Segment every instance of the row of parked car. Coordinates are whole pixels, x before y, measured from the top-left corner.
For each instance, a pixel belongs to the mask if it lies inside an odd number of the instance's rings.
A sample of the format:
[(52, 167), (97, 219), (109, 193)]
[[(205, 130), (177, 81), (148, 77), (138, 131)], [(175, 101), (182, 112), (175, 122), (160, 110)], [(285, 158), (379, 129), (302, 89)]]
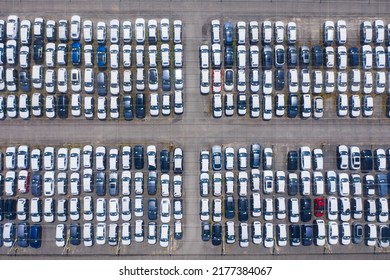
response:
[[(239, 196), (236, 207), (236, 200), (232, 194), (227, 194), (223, 199), (217, 198), (209, 199), (204, 197), (200, 201), (200, 219), (207, 222), (211, 217), (214, 222), (221, 222), (222, 218), (229, 219), (235, 219), (236, 216), (240, 222), (244, 222), (248, 221), (249, 217), (258, 218), (263, 217), (264, 221), (271, 221), (275, 219), (283, 220), (288, 217), (289, 223), (307, 222), (311, 221), (313, 214), (316, 218), (326, 216), (329, 221), (338, 220), (342, 222), (346, 222), (352, 219), (359, 220), (364, 217), (365, 221), (370, 222), (386, 223), (389, 219), (389, 209), (387, 197), (380, 197), (376, 199), (363, 199), (360, 197), (343, 197), (327, 196), (326, 199), (322, 197), (318, 197), (314, 199), (307, 197), (302, 197), (299, 201), (297, 197), (292, 197), (288, 199), (284, 197), (268, 198), (261, 199), (260, 193), (255, 192), (250, 195), (250, 200), (245, 196)], [(210, 200), (212, 204), (210, 207)]]
[[(149, 222), (147, 225), (147, 235), (145, 232), (144, 220), (136, 220), (134, 226), (134, 232), (132, 235), (131, 224), (127, 222), (121, 224), (115, 223), (98, 223), (95, 225), (92, 223), (71, 223), (68, 230), (66, 224), (57, 224), (54, 238), (57, 247), (63, 247), (69, 243), (74, 246), (80, 245), (82, 240), (84, 247), (92, 247), (94, 244), (101, 245), (107, 244), (111, 246), (116, 246), (120, 244), (126, 246), (130, 245), (133, 237), (135, 242), (143, 242), (146, 234), (148, 244), (152, 245), (157, 243), (157, 238), (159, 235), (159, 243), (161, 247), (165, 248), (169, 246), (171, 228), (171, 224), (163, 224), (158, 226), (156, 222)], [(42, 225), (30, 225), (27, 221), (16, 225), (13, 223), (0, 224), (0, 247), (4, 244), (5, 247), (17, 247), (24, 248), (31, 247), (37, 249), (41, 247), (42, 241), (46, 242), (47, 239), (43, 236)], [(173, 226), (173, 236), (175, 240), (181, 240), (183, 235), (183, 230), (181, 221), (176, 221)]]
[[(145, 93), (137, 93), (134, 105), (132, 95), (104, 97), (106, 96), (98, 96), (96, 104), (93, 96), (83, 96), (80, 94), (72, 94), (70, 98), (64, 94), (57, 97), (50, 95), (44, 96), (40, 93), (34, 93), (31, 99), (29, 94), (21, 94), (19, 97), (15, 95), (8, 95), (7, 98), (0, 96), (0, 119), (10, 118), (12, 119), (20, 117), (22, 119), (27, 120), (33, 117), (39, 118), (45, 116), (50, 119), (54, 119), (57, 117), (64, 119), (68, 118), (70, 114), (74, 117), (79, 117), (83, 115), (86, 119), (91, 120), (96, 118), (100, 120), (113, 119), (123, 119), (129, 121), (135, 118), (145, 118), (147, 109), (149, 109), (150, 116), (155, 117), (160, 116), (180, 115), (184, 113), (183, 95), (183, 91), (175, 91), (173, 94), (169, 93), (160, 94), (156, 93), (150, 94), (149, 99)], [(148, 107), (146, 102), (149, 103)]]
[(0, 220), (15, 220), (16, 218), (20, 221), (28, 221), (30, 218), (32, 223), (40, 223), (43, 221), (47, 223), (53, 223), (56, 219), (60, 222), (66, 222), (68, 218), (72, 221), (77, 221), (81, 219), (85, 221), (92, 221), (95, 219), (99, 222), (104, 222), (109, 219), (111, 221), (116, 222), (120, 220), (128, 222), (132, 217), (143, 217), (146, 211), (149, 219), (154, 221), (161, 220), (162, 223), (169, 223), (172, 216), (176, 220), (181, 220), (183, 216), (183, 200), (180, 198), (174, 198), (171, 203), (170, 198), (164, 197), (159, 201), (153, 197), (147, 199), (147, 206), (144, 206), (145, 197), (139, 194), (134, 196), (133, 203), (131, 196), (123, 196), (120, 198), (109, 198), (111, 199), (100, 198), (94, 199), (90, 196), (86, 196), (81, 199), (74, 197), (69, 199), (63, 198), (56, 200), (52, 198), (45, 198), (44, 200), (35, 197), (30, 200), (25, 198), (0, 200), (1, 211)]
[(33, 34), (35, 39), (45, 39), (49, 42), (56, 42), (58, 37), (59, 42), (67, 42), (71, 39), (74, 41), (81, 41), (82, 36), (85, 43), (92, 43), (96, 37), (98, 44), (105, 44), (107, 40), (107, 33), (109, 28), (109, 39), (111, 44), (118, 44), (122, 40), (124, 44), (132, 44), (134, 32), (134, 38), (137, 44), (144, 44), (146, 37), (146, 28), (148, 29), (147, 39), (149, 44), (156, 44), (159, 38), (163, 42), (168, 42), (171, 40), (176, 44), (182, 44), (182, 20), (173, 20), (173, 29), (171, 32), (171, 25), (169, 19), (164, 18), (160, 20), (160, 28), (158, 28), (158, 22), (154, 19), (149, 20), (146, 27), (146, 22), (142, 17), (135, 20), (134, 29), (131, 20), (124, 20), (121, 25), (119, 19), (112, 19), (109, 24), (108, 28), (105, 22), (99, 21), (96, 26), (96, 32), (94, 32), (94, 25), (92, 21), (87, 19), (82, 21), (80, 16), (76, 15), (72, 16), (70, 22), (66, 19), (62, 19), (57, 22), (53, 20), (46, 21), (42, 18), (35, 18), (33, 24), (27, 18), (21, 21), (17, 15), (10, 15), (6, 21), (0, 19), (0, 42), (4, 43), (6, 39), (11, 40), (20, 40), (23, 45), (30, 45)]
[(291, 196), (296, 196), (299, 192), (302, 196), (319, 195), (324, 195), (325, 193), (329, 195), (339, 194), (341, 196), (347, 197), (351, 195), (358, 196), (364, 195), (370, 197), (376, 196), (385, 197), (389, 194), (388, 188), (390, 181), (389, 174), (382, 173), (361, 175), (357, 173), (352, 173), (336, 172), (332, 169), (325, 172), (319, 171), (302, 171), (298, 174), (294, 172), (288, 174), (281, 170), (273, 172), (268, 170), (261, 172), (257, 169), (251, 169), (251, 172), (240, 171), (235, 175), (231, 170), (224, 173), (219, 172), (215, 172), (211, 175), (205, 172), (201, 173), (199, 177), (200, 195), (207, 198), (211, 193), (214, 196), (221, 196), (223, 192), (230, 194), (237, 192), (239, 196), (247, 196), (249, 187), (253, 191), (260, 191), (261, 188), (264, 194), (281, 193), (287, 193)]
[[(67, 228), (65, 224), (58, 224), (56, 227), (56, 232), (55, 239), (57, 247), (63, 247), (68, 244), (68, 238), (70, 244), (74, 246), (80, 245), (82, 240), (85, 247), (92, 247), (94, 244), (101, 245), (107, 244), (111, 246), (116, 246), (120, 244), (126, 246), (131, 245), (132, 239), (136, 242), (140, 243), (147, 239), (148, 244), (153, 245), (157, 243), (157, 239), (159, 239), (159, 245), (164, 248), (168, 247), (171, 239), (171, 233), (173, 232), (173, 238), (176, 240), (181, 240), (183, 236), (183, 229), (181, 221), (179, 220), (174, 223), (172, 231), (171, 230), (171, 224), (161, 224), (160, 226), (155, 222), (150, 222), (145, 225), (143, 220), (136, 220), (133, 226), (128, 222), (120, 224), (114, 223), (107, 224), (105, 223), (99, 223), (95, 225), (91, 223), (86, 223), (81, 226), (79, 223), (71, 223), (70, 225), (69, 238), (67, 234)], [(133, 228), (133, 235), (132, 232), (132, 226)]]
[[(335, 92), (340, 93), (352, 93), (356, 94), (360, 93), (369, 94), (375, 93), (380, 94), (389, 92), (389, 85), (386, 81), (390, 79), (388, 73), (378, 71), (374, 73), (366, 71), (362, 75), (360, 69), (352, 69), (349, 73), (340, 70), (337, 74), (333, 71), (327, 71), (315, 70), (310, 73), (308, 69), (302, 69), (299, 73), (295, 68), (288, 70), (288, 92), (295, 95), (299, 92), (303, 94), (320, 94), (325, 93), (330, 94)], [(254, 69), (250, 70), (249, 77), (246, 76), (246, 71), (241, 69), (236, 72), (230, 68), (223, 71), (217, 69), (212, 71), (212, 79), (211, 81), (208, 69), (202, 69), (200, 77), (200, 90), (201, 94), (209, 94), (210, 88), (214, 94), (235, 92), (244, 93), (248, 91), (252, 94), (258, 94), (260, 90), (265, 95), (270, 95), (275, 92), (284, 91), (286, 79), (284, 70), (279, 69), (274, 71), (268, 70), (263, 71), (261, 79), (259, 69)]]
[(294, 224), (290, 225), (266, 223), (262, 225), (260, 221), (254, 221), (250, 224), (243, 222), (236, 224), (232, 221), (225, 222), (224, 228), (221, 223), (216, 223), (202, 222), (202, 230), (201, 234), (203, 242), (211, 240), (213, 245), (218, 246), (222, 244), (223, 238), (227, 244), (233, 244), (238, 240), (240, 247), (244, 248), (249, 246), (251, 240), (254, 245), (263, 244), (265, 248), (271, 248), (275, 246), (282, 247), (289, 245), (294, 247), (302, 245), (305, 246), (310, 246), (314, 243), (316, 246), (335, 245), (339, 244), (346, 245), (355, 244), (359, 244), (363, 243), (368, 246), (378, 246), (382, 248), (389, 248), (390, 232), (389, 225), (385, 225), (365, 224), (364, 226), (360, 223), (356, 222), (351, 225), (346, 222), (339, 224), (332, 221), (326, 224), (323, 219), (317, 219), (311, 224)]
[[(17, 146), (6, 147), (4, 159), (5, 158), (3, 166), (3, 153), (0, 151), (0, 169), (14, 170), (16, 169), (36, 171), (44, 170), (49, 171), (53, 171), (56, 167), (58, 171), (67, 171), (69, 166), (69, 171), (80, 171), (80, 168), (94, 168), (98, 171), (105, 171), (107, 167), (107, 157), (109, 158), (108, 166), (110, 171), (118, 171), (120, 163), (123, 170), (131, 170), (133, 158), (134, 160), (134, 169), (144, 169), (145, 165), (145, 155), (147, 155), (147, 167), (149, 171), (157, 170), (157, 147), (154, 145), (147, 145), (146, 153), (143, 145), (136, 145), (133, 147), (126, 145), (119, 147), (113, 147), (108, 149), (104, 146), (98, 146), (94, 149), (92, 145), (86, 145), (82, 148), (54, 147), (45, 147), (42, 153), (41, 148), (35, 148), (30, 151), (30, 147), (26, 145)], [(175, 174), (181, 174), (183, 171), (183, 150), (178, 147), (173, 150), (173, 169)], [(160, 168), (163, 173), (168, 173), (170, 170), (170, 151), (163, 148), (160, 152)]]

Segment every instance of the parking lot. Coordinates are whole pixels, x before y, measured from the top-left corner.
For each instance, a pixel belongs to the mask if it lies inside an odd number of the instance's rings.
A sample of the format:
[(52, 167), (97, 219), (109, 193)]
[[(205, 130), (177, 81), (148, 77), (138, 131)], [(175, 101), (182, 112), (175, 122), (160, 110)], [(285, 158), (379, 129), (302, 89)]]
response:
[[(31, 18), (33, 14), (48, 17), (54, 13), (60, 18), (64, 17), (69, 18), (75, 14), (89, 18), (96, 22), (100, 20), (108, 21), (115, 16), (121, 20), (140, 17), (149, 18), (167, 17), (171, 19), (181, 19), (184, 25), (183, 36), (185, 53), (184, 76), (185, 81), (184, 96), (185, 112), (181, 119), (156, 119), (148, 118), (144, 121), (131, 123), (119, 122), (93, 122), (83, 119), (54, 120), (50, 121), (38, 119), (26, 122), (21, 120), (5, 121), (0, 127), (0, 133), (3, 146), (24, 144), (48, 146), (52, 145), (56, 146), (70, 143), (112, 146), (124, 143), (140, 143), (146, 144), (169, 143), (182, 147), (184, 152), (185, 179), (184, 230), (184, 239), (181, 245), (173, 245), (170, 251), (161, 251), (159, 245), (152, 249), (145, 243), (131, 245), (127, 251), (121, 247), (119, 255), (156, 256), (169, 253), (180, 258), (202, 256), (219, 257), (223, 254), (236, 257), (254, 256), (255, 258), (270, 257), (274, 254), (281, 257), (286, 256), (308, 255), (314, 258), (321, 258), (324, 254), (330, 254), (332, 258), (354, 258), (363, 255), (378, 253), (377, 249), (364, 246), (333, 247), (329, 250), (310, 246), (310, 252), (302, 246), (296, 248), (286, 247), (282, 250), (261, 250), (243, 255), (243, 251), (237, 244), (228, 249), (225, 244), (217, 249), (209, 243), (202, 242), (199, 217), (199, 151), (216, 144), (253, 143), (277, 147), (275, 151), (275, 159), (276, 168), (283, 168), (285, 163), (284, 155), (288, 150), (305, 144), (311, 147), (325, 146), (334, 147), (341, 143), (348, 145), (368, 146), (385, 145), (384, 140), (390, 138), (387, 121), (379, 111), (382, 106), (376, 106), (378, 114), (369, 119), (352, 119), (346, 118), (335, 121), (335, 107), (319, 121), (311, 120), (302, 121), (285, 118), (274, 119), (270, 122), (260, 122), (235, 118), (226, 118), (216, 121), (211, 118), (210, 100), (199, 95), (199, 73), (198, 48), (201, 42), (209, 40), (209, 27), (212, 19), (229, 20), (233, 21), (244, 20), (248, 22), (253, 19), (260, 21), (267, 19), (274, 21), (280, 19), (286, 22), (294, 12), (298, 26), (304, 22), (312, 22), (311, 41), (320, 42), (320, 24), (327, 19), (337, 20), (343, 18), (349, 23), (358, 14), (359, 20), (381, 17), (386, 23), (389, 9), (388, 2), (379, 1), (354, 1), (352, 6), (350, 1), (339, 2), (329, 1), (311, 1), (309, 6), (307, 1), (246, 1), (242, 2), (210, 1), (205, 2), (199, 7), (198, 3), (186, 1), (116, 1), (107, 6), (104, 1), (95, 1), (93, 6), (90, 1), (69, 2), (57, 1), (22, 1), (18, 4), (12, 1), (4, 3), (1, 14), (2, 19), (12, 13)], [(95, 247), (89, 252), (81, 246), (69, 249), (68, 254), (75, 256), (100, 254), (104, 256), (116, 254), (116, 248)], [(40, 251), (23, 252), (27, 254), (58, 256), (68, 253), (51, 242), (51, 246)], [(3, 246), (0, 251), (5, 258), (9, 254), (22, 256), (21, 250), (8, 252)], [(334, 104), (332, 100), (325, 100), (325, 108), (330, 104)], [(381, 96), (374, 101), (381, 103)], [(282, 149), (280, 158), (277, 149)]]

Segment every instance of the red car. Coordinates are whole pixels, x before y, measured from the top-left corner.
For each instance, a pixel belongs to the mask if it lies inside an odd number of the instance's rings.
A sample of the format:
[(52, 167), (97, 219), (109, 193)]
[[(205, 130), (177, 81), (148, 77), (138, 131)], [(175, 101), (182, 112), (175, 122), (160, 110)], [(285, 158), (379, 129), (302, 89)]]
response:
[(324, 214), (324, 209), (325, 203), (323, 198), (316, 198), (314, 201), (314, 215), (317, 217), (322, 217)]

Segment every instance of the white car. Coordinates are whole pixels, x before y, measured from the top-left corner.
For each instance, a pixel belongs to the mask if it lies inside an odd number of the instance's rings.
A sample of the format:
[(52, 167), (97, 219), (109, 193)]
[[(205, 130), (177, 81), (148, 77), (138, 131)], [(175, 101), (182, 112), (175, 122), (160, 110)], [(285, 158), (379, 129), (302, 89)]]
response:
[(106, 41), (106, 26), (105, 22), (98, 22), (97, 25), (97, 40), (99, 44), (104, 44)]
[(337, 41), (339, 45), (342, 45), (346, 43), (347, 41), (347, 29), (346, 22), (343, 20), (338, 20), (336, 24), (336, 31)]
[(119, 20), (115, 19), (114, 19), (110, 21), (110, 42), (113, 44), (117, 44), (119, 42), (120, 32), (120, 27)]
[(96, 229), (96, 244), (100, 245), (104, 245), (106, 241), (106, 223), (98, 223)]
[(370, 94), (372, 92), (373, 84), (373, 79), (372, 72), (368, 71), (367, 70), (364, 74), (364, 86), (363, 90), (364, 94)]
[(76, 15), (73, 15), (71, 19), (71, 36), (72, 40), (76, 41), (80, 40), (80, 36), (81, 20), (80, 16)]
[(115, 222), (119, 220), (119, 200), (116, 198), (111, 198), (109, 201), (109, 213), (110, 221), (111, 221)]
[(68, 77), (66, 68), (59, 68), (58, 71), (57, 77), (58, 79), (57, 88), (60, 93), (67, 93), (68, 87)]
[(374, 40), (376, 44), (380, 44), (384, 42), (385, 32), (384, 22), (381, 20), (375, 20), (374, 23), (374, 31), (375, 29), (374, 36)]
[(360, 87), (361, 77), (360, 70), (358, 69), (352, 69), (351, 73), (350, 82), (350, 88), (352, 92), (358, 92), (360, 91)]
[(122, 26), (122, 34), (124, 43), (127, 43), (125, 44), (131, 43), (132, 39), (132, 26), (131, 21), (123, 21)]
[(43, 182), (44, 186), (44, 195), (47, 196), (53, 196), (54, 194), (55, 189), (54, 184), (55, 183), (54, 172), (52, 171), (46, 171), (44, 174)]
[(280, 21), (276, 21), (278, 22), (275, 22), (274, 31), (275, 43), (278, 44), (282, 44), (284, 41), (284, 32), (285, 34), (284, 27), (284, 23)]
[(99, 120), (106, 120), (107, 116), (107, 99), (103, 96), (102, 96), (98, 97), (97, 115)]
[(375, 76), (376, 78), (376, 94), (379, 94), (384, 93), (386, 84), (386, 79), (385, 72), (377, 72)]
[(170, 24), (169, 19), (163, 18), (160, 22), (160, 33), (162, 42), (168, 42), (170, 38)]
[(324, 24), (324, 29), (323, 33), (324, 37), (324, 42), (326, 45), (330, 45), (332, 44), (334, 40), (334, 36), (335, 26), (333, 21), (326, 21)]
[(297, 39), (297, 30), (296, 23), (294, 22), (289, 22), (287, 25), (286, 31), (287, 33), (287, 39), (289, 44), (295, 44)]
[(263, 236), (264, 245), (266, 248), (270, 248), (274, 246), (274, 237), (273, 224), (271, 223), (265, 223), (264, 228), (264, 238)]
[(30, 65), (30, 54), (29, 47), (25, 46), (23, 46), (20, 48), (19, 63), (21, 68), (28, 68)]
[(303, 94), (305, 94), (309, 93), (310, 89), (310, 83), (311, 81), (309, 71), (308, 69), (302, 69), (300, 74), (301, 90)]
[(267, 95), (272, 93), (273, 87), (273, 78), (272, 71), (270, 70), (265, 70), (263, 73), (263, 94)]
[(347, 116), (348, 112), (348, 101), (347, 94), (339, 94), (337, 97), (337, 113), (339, 117), (343, 117)]
[(70, 217), (71, 220), (76, 221), (80, 219), (80, 203), (79, 198), (71, 198), (70, 203), (69, 211)]
[(328, 224), (328, 243), (331, 245), (337, 245), (339, 240), (339, 230), (337, 222), (333, 221), (330, 221)]
[(347, 73), (345, 72), (338, 72), (337, 82), (337, 86), (338, 92), (343, 93), (345, 93), (347, 89)]
[(96, 219), (98, 222), (102, 222), (106, 221), (106, 215), (107, 211), (106, 206), (106, 202), (105, 198), (98, 198), (96, 202)]
[(56, 236), (55, 234), (56, 246), (59, 247), (64, 247), (66, 243), (67, 235), (66, 226), (63, 224), (57, 224), (56, 229)]
[(318, 94), (322, 93), (323, 87), (323, 79), (322, 72), (318, 70), (315, 70), (313, 74), (313, 92), (314, 94)]
[(119, 66), (119, 46), (115, 44), (111, 44), (113, 45), (110, 45), (110, 65), (112, 69), (117, 69)]
[(338, 188), (340, 197), (341, 196), (349, 196), (350, 191), (349, 190), (350, 186), (349, 185), (349, 177), (347, 173), (339, 173), (338, 176), (338, 184), (339, 188)]
[(364, 97), (363, 95), (363, 116), (366, 117), (371, 117), (373, 114), (374, 107), (373, 102), (373, 98), (374, 97), (365, 95)]
[(80, 159), (81, 153), (81, 152), (80, 148), (72, 148), (70, 151), (70, 170), (73, 171), (79, 171), (80, 169), (80, 165), (81, 157)]
[(137, 18), (135, 21), (135, 33), (136, 43), (139, 44), (143, 44), (145, 40), (145, 20), (142, 18)]
[(359, 95), (352, 95), (351, 98), (351, 103), (350, 108), (351, 106), (350, 116), (354, 118), (359, 117), (361, 113), (361, 108), (360, 110), (361, 104)]
[(290, 69), (289, 72), (288, 76), (289, 88), (289, 92), (292, 93), (297, 93), (298, 91), (298, 86), (299, 88), (298, 81), (298, 73), (296, 69)]
[(371, 46), (367, 45), (363, 45), (362, 50), (362, 61), (363, 67), (365, 70), (369, 70), (372, 68), (373, 58), (372, 50)]
[(381, 46), (376, 46), (374, 50), (375, 60), (375, 65), (377, 69), (383, 69), (385, 67), (386, 55), (383, 47)]
[(136, 172), (134, 178), (134, 190), (137, 195), (143, 194), (143, 183), (144, 179), (143, 174), (142, 172)]
[(92, 45), (84, 45), (84, 63), (86, 67), (92, 67), (94, 64), (94, 54)]
[(84, 20), (83, 23), (83, 37), (85, 42), (87, 43), (91, 43), (93, 40), (93, 24), (91, 20)]
[(30, 100), (28, 95), (26, 94), (21, 94), (19, 97), (19, 114), (22, 119), (26, 120), (30, 118)]
[(163, 198), (161, 199), (160, 214), (160, 218), (162, 223), (169, 223), (171, 219), (171, 212), (170, 199), (168, 198)]
[(119, 117), (119, 112), (120, 114), (119, 107), (120, 109), (119, 102), (119, 97), (117, 96), (111, 96), (110, 99), (110, 118), (113, 119), (118, 119)]

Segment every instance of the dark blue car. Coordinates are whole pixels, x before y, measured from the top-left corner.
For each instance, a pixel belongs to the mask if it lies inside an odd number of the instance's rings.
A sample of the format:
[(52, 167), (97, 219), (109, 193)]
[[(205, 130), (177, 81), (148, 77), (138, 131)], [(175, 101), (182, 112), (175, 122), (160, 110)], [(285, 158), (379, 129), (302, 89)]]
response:
[(32, 175), (31, 180), (31, 187), (32, 195), (38, 197), (42, 195), (42, 179), (40, 174), (38, 173), (36, 173)]
[(99, 45), (97, 49), (97, 53), (98, 65), (99, 68), (105, 68), (107, 65), (107, 57), (106, 59), (107, 54), (107, 50), (105, 46)]
[(32, 225), (30, 228), (30, 246), (33, 248), (39, 248), (41, 247), (42, 233), (42, 229), (41, 225)]
[(224, 42), (225, 46), (232, 45), (233, 43), (234, 30), (232, 29), (234, 28), (232, 23), (230, 22), (225, 22), (224, 27)]
[(72, 45), (72, 64), (75, 66), (77, 66), (81, 64), (81, 46), (80, 42), (73, 42)]

